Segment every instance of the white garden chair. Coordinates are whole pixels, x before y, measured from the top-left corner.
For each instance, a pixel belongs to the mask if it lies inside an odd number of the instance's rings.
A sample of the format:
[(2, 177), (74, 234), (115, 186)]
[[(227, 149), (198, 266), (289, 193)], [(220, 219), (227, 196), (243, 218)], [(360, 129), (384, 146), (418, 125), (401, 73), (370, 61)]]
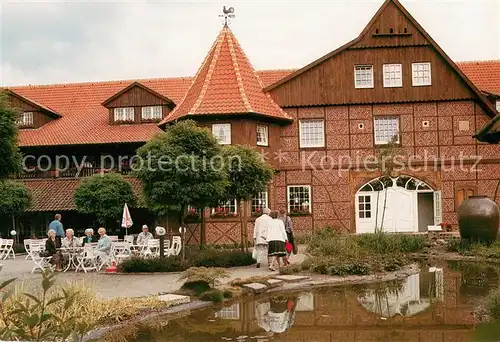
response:
[(105, 266), (110, 266), (111, 264), (114, 260), (114, 247), (115, 243), (112, 243), (111, 245), (109, 254), (105, 255), (104, 255), (100, 253), (96, 253), (96, 254), (98, 258), (98, 271), (99, 271)]
[(124, 238), (124, 242), (129, 242), (127, 243), (133, 244), (134, 240), (134, 236), (132, 235), (125, 235)]
[(10, 255), (14, 260), (15, 258), (15, 253), (13, 249), (14, 240), (12, 239), (2, 239), (0, 242), (0, 260), (9, 258)]
[(98, 259), (96, 254), (93, 248), (90, 244), (86, 245), (85, 244), (82, 254), (76, 257), (77, 263), (77, 267), (75, 268), (75, 272), (77, 272), (81, 269), (82, 270), (86, 273), (93, 270), (98, 271)]
[(25, 260), (27, 260), (31, 258), (30, 246), (32, 239), (24, 239), (23, 242), (25, 250), (27, 254), (25, 258)]
[(143, 250), (143, 255), (147, 257), (154, 256), (158, 255), (159, 247), (159, 240), (157, 239), (149, 239), (147, 243), (147, 247)]
[[(170, 240), (164, 240), (164, 254), (165, 256), (169, 256), (171, 253), (170, 244)], [(158, 245), (157, 253), (156, 251), (156, 256), (159, 257), (160, 255), (160, 250), (161, 250)]]
[(51, 256), (47, 257), (41, 256), (40, 254), (45, 251), (45, 244), (41, 243), (34, 243), (32, 242), (30, 246), (31, 258), (35, 265), (31, 272), (32, 273), (36, 272), (34, 271), (38, 269), (39, 269), (43, 272), (46, 267), (51, 267), (50, 262), (52, 258)]
[(182, 249), (182, 241), (180, 236), (173, 236), (172, 241), (172, 245), (170, 249), (171, 251), (171, 255), (179, 255)]
[(118, 263), (131, 256), (131, 244), (128, 242), (114, 242), (113, 245), (113, 252), (112, 256), (113, 260), (117, 262)]
[(108, 236), (111, 242), (118, 242), (119, 239), (118, 236)]

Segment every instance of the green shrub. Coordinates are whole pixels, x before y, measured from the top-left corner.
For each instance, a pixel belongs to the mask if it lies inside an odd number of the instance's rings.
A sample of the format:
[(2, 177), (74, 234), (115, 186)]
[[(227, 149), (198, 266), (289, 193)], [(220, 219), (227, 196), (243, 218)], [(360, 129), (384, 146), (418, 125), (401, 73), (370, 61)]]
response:
[(183, 265), (178, 256), (165, 257), (164, 259), (156, 258), (147, 258), (133, 257), (125, 260), (117, 266), (120, 272), (132, 273), (169, 272), (180, 272), (192, 267), (219, 267), (226, 268), (251, 265), (255, 263), (250, 253), (237, 250), (216, 250), (211, 248), (202, 250), (191, 248), (186, 251), (186, 261)]
[(453, 240), (448, 243), (447, 250), (450, 252), (456, 252), (462, 255), (476, 256), (486, 258), (500, 258), (500, 240), (495, 241), (494, 243), (489, 245), (484, 243), (474, 242), (464, 239), (458, 240)]
[(301, 272), (302, 270), (301, 264), (293, 264), (279, 268), (279, 274), (284, 275), (289, 275)]
[(485, 300), (486, 302), (486, 308), (487, 310), (489, 315), (495, 319), (500, 319), (500, 288), (497, 289), (489, 293)]
[(215, 289), (211, 289), (201, 294), (199, 298), (203, 301), (210, 301), (218, 303), (222, 302), (224, 299), (224, 294), (221, 290)]
[(426, 241), (423, 236), (406, 234), (391, 234), (379, 231), (374, 233), (356, 235), (356, 238), (361, 248), (367, 250), (382, 254), (399, 252), (408, 253), (419, 252), (425, 247)]
[(165, 272), (178, 272), (182, 271), (186, 269), (186, 267), (182, 265), (179, 258), (171, 256), (162, 259), (160, 258), (148, 258), (132, 257), (125, 260), (117, 266), (120, 272), (131, 273), (142, 273)]
[(226, 299), (232, 299), (233, 297), (233, 292), (232, 292), (228, 290), (224, 290), (223, 293), (223, 297)]
[(182, 285), (181, 290), (186, 290), (190, 292), (192, 292), (197, 296), (201, 295), (202, 293), (211, 289), (210, 285), (207, 281), (201, 280), (196, 280), (198, 281), (194, 281), (186, 282)]
[(221, 268), (192, 267), (191, 267), (182, 273), (178, 280), (179, 281), (191, 282), (202, 281), (207, 282), (212, 288), (220, 284), (220, 279), (229, 277), (229, 273), (225, 269)]

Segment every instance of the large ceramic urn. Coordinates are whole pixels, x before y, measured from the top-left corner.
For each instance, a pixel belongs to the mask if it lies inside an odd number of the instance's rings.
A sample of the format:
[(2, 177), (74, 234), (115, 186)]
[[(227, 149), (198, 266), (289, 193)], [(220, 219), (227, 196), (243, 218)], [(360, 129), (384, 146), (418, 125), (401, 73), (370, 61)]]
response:
[(460, 206), (457, 211), (460, 234), (462, 239), (465, 239), (490, 243), (496, 240), (498, 233), (500, 221), (500, 210), (496, 203), (485, 196), (472, 196), (465, 200)]

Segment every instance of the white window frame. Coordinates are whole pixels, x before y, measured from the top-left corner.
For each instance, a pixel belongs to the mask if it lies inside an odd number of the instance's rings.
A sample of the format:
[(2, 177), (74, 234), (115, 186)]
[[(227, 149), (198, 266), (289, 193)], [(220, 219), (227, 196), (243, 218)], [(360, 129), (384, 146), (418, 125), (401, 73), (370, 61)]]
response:
[[(218, 206), (218, 208), (222, 208), (227, 207), (230, 209), (228, 212), (236, 215), (238, 214), (238, 204), (236, 199), (232, 200), (230, 200), (223, 202), (221, 202)], [(234, 211), (231, 211), (231, 201), (233, 201), (234, 207)], [(211, 214), (214, 214), (216, 209), (217, 208), (211, 208)]]
[[(355, 65), (354, 68), (354, 84), (356, 89), (359, 89), (374, 88), (374, 74), (373, 65)], [(361, 78), (357, 78), (363, 76), (357, 71), (364, 71), (369, 69), (370, 73), (370, 82), (364, 85), (365, 81)]]
[(402, 64), (398, 63), (393, 63), (395, 64), (384, 64), (383, 67), (383, 85), (385, 88), (398, 87), (402, 87), (403, 85), (403, 77)]
[[(415, 63), (412, 63), (412, 85), (415, 86), (428, 86), (432, 85), (432, 67), (430, 62), (419, 62)], [(428, 70), (425, 70), (426, 65), (427, 67), (428, 65)], [(428, 71), (428, 75), (425, 75), (426, 71)], [(424, 68), (424, 70), (419, 69)]]
[[(372, 203), (372, 198), (371, 194), (365, 194), (361, 193), (357, 195), (356, 211), (357, 217), (357, 218), (363, 220), (363, 219), (367, 219), (371, 220), (373, 217), (373, 207), (374, 203)], [(369, 209), (367, 209), (367, 205), (369, 205)], [(369, 214), (369, 216), (366, 215)], [(361, 216), (362, 213), (362, 218)]]
[(499, 112), (500, 114), (500, 100), (496, 100), (496, 108), (497, 112)]
[(312, 213), (312, 201), (311, 186), (309, 185), (291, 185), (287, 186), (287, 202), (288, 212), (293, 213), (291, 204), (292, 200), (290, 196), (291, 194), (291, 188), (297, 188), (297, 187), (301, 188), (308, 189), (308, 195), (309, 197), (308, 202), (301, 203), (297, 204), (303, 208), (304, 208), (304, 204), (306, 204), (309, 213)]
[(217, 318), (229, 320), (239, 320), (240, 318), (240, 308), (239, 303), (236, 303), (232, 305), (227, 307), (222, 308), (222, 309), (215, 313), (215, 317)]
[[(223, 123), (219, 124), (213, 124), (212, 127), (212, 133), (217, 139), (220, 145), (230, 145), (231, 143), (231, 124), (229, 123)], [(227, 130), (225, 140), (221, 140), (219, 136), (216, 133), (216, 132), (218, 128), (224, 129)]]
[[(310, 120), (299, 120), (299, 132), (300, 146), (301, 148), (318, 147), (325, 147), (325, 142), (324, 119), (312, 119)], [(314, 134), (312, 133), (308, 133), (306, 129), (310, 129), (306, 125), (311, 123), (320, 123), (321, 137), (314, 140), (318, 140), (316, 142), (306, 141), (311, 139), (306, 139), (306, 134)]]
[(117, 122), (129, 122), (134, 121), (135, 117), (135, 114), (134, 107), (118, 107), (113, 109), (114, 116), (114, 120)]
[[(251, 202), (251, 213), (256, 212), (256, 208), (261, 210), (267, 207), (268, 207), (268, 191), (264, 191), (266, 192), (261, 192), (256, 196), (252, 197)], [(264, 203), (257, 203), (255, 202), (260, 201)]]
[(375, 145), (385, 145), (389, 143), (392, 138), (393, 137), (386, 137), (382, 138), (377, 136), (377, 130), (380, 126), (380, 122), (384, 120), (386, 121), (391, 120), (395, 120), (396, 124), (396, 131), (394, 135), (398, 134), (397, 135), (397, 138), (396, 143), (400, 143), (400, 132), (399, 117), (395, 116), (389, 116), (385, 117), (376, 117), (375, 116), (373, 125), (374, 133), (374, 141)]
[[(256, 131), (257, 141), (258, 142), (256, 142), (258, 146), (269, 146), (268, 139), (268, 137), (269, 129), (267, 125), (257, 125)], [(262, 133), (260, 136), (258, 131), (263, 130), (259, 133)], [(259, 141), (259, 138), (264, 138), (260, 140), (262, 141)]]
[(162, 118), (162, 106), (146, 106), (141, 108), (141, 120), (161, 120)]
[(19, 126), (23, 127), (24, 126), (33, 126), (34, 122), (34, 113), (32, 112), (24, 112), (20, 114), (17, 121), (18, 125)]

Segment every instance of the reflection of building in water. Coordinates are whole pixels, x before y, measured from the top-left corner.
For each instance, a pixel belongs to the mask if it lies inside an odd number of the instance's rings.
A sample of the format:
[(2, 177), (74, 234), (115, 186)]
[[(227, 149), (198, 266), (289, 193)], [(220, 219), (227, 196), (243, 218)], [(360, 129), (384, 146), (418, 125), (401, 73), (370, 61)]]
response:
[(421, 274), (412, 275), (405, 279), (400, 288), (394, 289), (388, 288), (384, 286), (382, 289), (371, 289), (358, 297), (359, 301), (364, 308), (381, 316), (387, 318), (399, 315), (404, 316), (412, 316), (424, 311), (430, 307), (433, 300), (444, 300), (444, 295), (443, 268), (431, 267), (426, 275), (428, 279), (421, 288)]
[(304, 292), (306, 293), (301, 293), (298, 298), (297, 303), (295, 310), (296, 312), (307, 311), (314, 311), (314, 294), (311, 292)]
[(215, 313), (216, 318), (232, 320), (239, 320), (240, 318), (240, 303), (236, 303), (230, 306), (226, 307), (225, 307)]
[(297, 298), (274, 297), (266, 300), (255, 302), (255, 314), (258, 326), (267, 332), (276, 333), (283, 333), (293, 325), (295, 314), (295, 310), (297, 303)]

